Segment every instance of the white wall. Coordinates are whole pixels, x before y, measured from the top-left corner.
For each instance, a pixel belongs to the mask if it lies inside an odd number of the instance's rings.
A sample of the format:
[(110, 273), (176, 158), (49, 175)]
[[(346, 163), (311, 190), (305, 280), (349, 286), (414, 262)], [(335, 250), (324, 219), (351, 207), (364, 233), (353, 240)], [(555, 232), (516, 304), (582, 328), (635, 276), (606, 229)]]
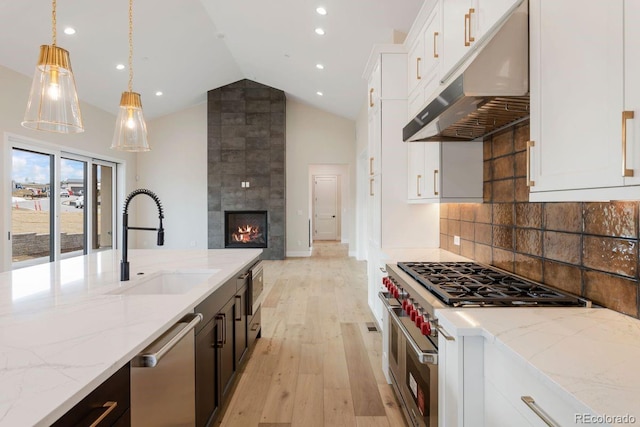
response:
[[(151, 151), (138, 154), (138, 187), (148, 189), (156, 193), (164, 204), (165, 248), (170, 249), (207, 248), (207, 104), (203, 103), (194, 107), (147, 122)], [(136, 209), (136, 220), (140, 226), (156, 226), (158, 222), (157, 208), (149, 197), (139, 196), (149, 200), (141, 201)], [(141, 231), (138, 239), (139, 247), (146, 248), (156, 247), (155, 233)]]
[(355, 122), (309, 106), (298, 101), (288, 98), (286, 110), (286, 256), (310, 256), (310, 249), (308, 245), (309, 220), (311, 216), (310, 203), (309, 166), (322, 164), (349, 165), (349, 200), (343, 208), (347, 209), (345, 214), (348, 219), (342, 223), (348, 225), (349, 233), (349, 242), (355, 242), (355, 177), (355, 148), (356, 141)]
[[(110, 149), (115, 125), (115, 113), (119, 105), (114, 105), (113, 114), (104, 111), (81, 101), (81, 110), (85, 129), (83, 133), (67, 135), (26, 129), (20, 125), (25, 111), (31, 85), (31, 78), (4, 67), (0, 66), (0, 133), (2, 140), (6, 140), (7, 133), (46, 144), (52, 144), (63, 149), (78, 153), (125, 164), (126, 169), (125, 184), (121, 193), (125, 193), (135, 188), (134, 178), (136, 165), (135, 160), (136, 154), (115, 151)], [(8, 191), (9, 185), (0, 185), (0, 228), (3, 232), (1, 236), (6, 236), (6, 228), (10, 226), (10, 195)], [(7, 151), (3, 149), (0, 152), (0, 168), (11, 164), (11, 159), (7, 158)], [(81, 88), (78, 88), (80, 99), (82, 95)], [(6, 246), (2, 244), (0, 248), (4, 251)]]

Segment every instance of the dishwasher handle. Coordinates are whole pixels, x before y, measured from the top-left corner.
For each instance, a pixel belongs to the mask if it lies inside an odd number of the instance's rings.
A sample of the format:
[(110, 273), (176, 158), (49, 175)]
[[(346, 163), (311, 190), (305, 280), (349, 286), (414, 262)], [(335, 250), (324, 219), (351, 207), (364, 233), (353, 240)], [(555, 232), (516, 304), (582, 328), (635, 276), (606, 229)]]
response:
[(134, 367), (143, 367), (152, 368), (158, 365), (161, 359), (174, 347), (190, 332), (202, 321), (203, 317), (202, 313), (197, 313), (193, 314), (189, 314), (182, 319), (180, 323), (186, 324), (160, 348), (156, 351), (148, 353), (140, 353), (135, 359)]

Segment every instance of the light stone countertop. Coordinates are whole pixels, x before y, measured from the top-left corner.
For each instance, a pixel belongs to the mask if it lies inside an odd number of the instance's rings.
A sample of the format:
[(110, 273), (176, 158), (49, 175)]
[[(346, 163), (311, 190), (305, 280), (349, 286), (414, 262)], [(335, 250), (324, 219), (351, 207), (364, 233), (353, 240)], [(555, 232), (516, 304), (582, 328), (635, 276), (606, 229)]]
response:
[[(0, 426), (18, 426), (49, 425), (72, 407), (214, 291), (260, 255), (260, 249), (220, 249), (216, 250), (130, 250), (131, 282), (119, 282), (120, 251), (106, 251), (12, 271), (0, 273)], [(207, 280), (182, 294), (162, 295), (145, 295), (107, 294), (157, 271), (213, 270), (220, 270)]]
[(436, 310), (436, 315), (443, 327), (454, 336), (482, 336), (488, 341), (493, 343), (542, 382), (559, 393), (572, 395), (580, 406), (584, 406), (599, 415), (629, 415), (635, 417), (636, 425), (640, 425), (640, 371), (637, 367), (640, 356), (640, 320), (603, 308), (468, 308)]

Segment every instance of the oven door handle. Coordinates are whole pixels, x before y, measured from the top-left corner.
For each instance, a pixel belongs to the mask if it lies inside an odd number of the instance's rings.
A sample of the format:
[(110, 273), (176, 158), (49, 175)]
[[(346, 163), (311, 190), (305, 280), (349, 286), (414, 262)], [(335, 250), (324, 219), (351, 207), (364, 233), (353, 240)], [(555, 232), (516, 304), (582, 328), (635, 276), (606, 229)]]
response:
[(382, 291), (378, 293), (378, 296), (380, 300), (381, 300), (386, 310), (389, 311), (394, 307), (390, 305), (389, 300), (389, 293), (383, 292)]
[(438, 360), (437, 350), (434, 346), (435, 351), (431, 352), (425, 352), (420, 348), (399, 318), (396, 313), (394, 309), (388, 309), (389, 313), (394, 324), (399, 328), (406, 340), (409, 345), (412, 349), (416, 355), (420, 363), (425, 364), (438, 365)]

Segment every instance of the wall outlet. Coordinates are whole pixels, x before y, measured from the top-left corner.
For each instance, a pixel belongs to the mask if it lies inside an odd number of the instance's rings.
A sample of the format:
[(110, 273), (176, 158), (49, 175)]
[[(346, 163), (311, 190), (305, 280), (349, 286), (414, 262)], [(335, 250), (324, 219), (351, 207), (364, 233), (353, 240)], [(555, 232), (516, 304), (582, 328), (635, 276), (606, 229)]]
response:
[(454, 245), (460, 246), (460, 236), (454, 236)]

